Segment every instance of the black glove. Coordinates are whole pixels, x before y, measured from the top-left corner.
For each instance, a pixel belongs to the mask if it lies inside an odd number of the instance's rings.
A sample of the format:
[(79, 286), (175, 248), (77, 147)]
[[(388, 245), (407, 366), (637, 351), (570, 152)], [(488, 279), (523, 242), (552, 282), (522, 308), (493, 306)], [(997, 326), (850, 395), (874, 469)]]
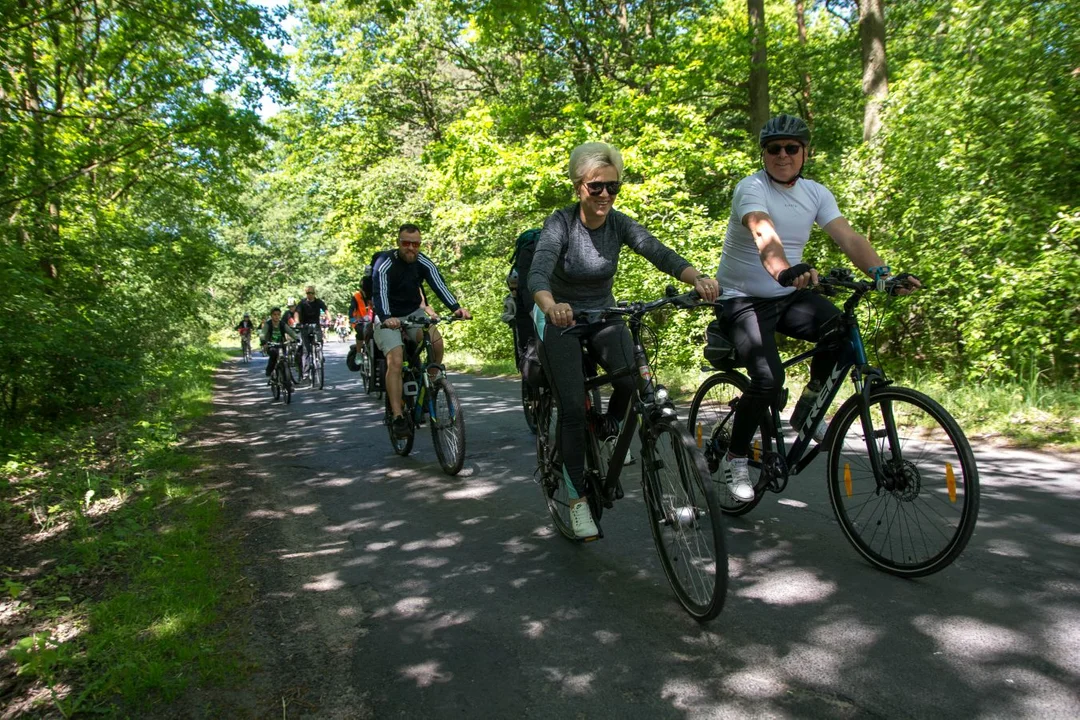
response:
[(790, 287), (796, 279), (803, 274), (808, 273), (812, 270), (811, 266), (805, 263), (800, 263), (782, 271), (777, 278), (778, 283), (784, 287)]
[(910, 273), (899, 273), (901, 274), (888, 278), (888, 293), (891, 295), (896, 295), (899, 288), (911, 289), (913, 286), (909, 283), (909, 279), (913, 279), (921, 283), (921, 280), (916, 276)]

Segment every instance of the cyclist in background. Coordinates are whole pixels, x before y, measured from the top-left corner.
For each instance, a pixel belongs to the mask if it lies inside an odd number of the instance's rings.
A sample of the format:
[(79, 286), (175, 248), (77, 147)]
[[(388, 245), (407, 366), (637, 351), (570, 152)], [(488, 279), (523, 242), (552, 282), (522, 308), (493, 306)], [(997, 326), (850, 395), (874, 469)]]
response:
[(291, 297), (288, 300), (287, 308), (283, 316), (285, 320), (289, 325), (291, 327), (295, 326), (296, 322), (296, 302), (295, 298)]
[[(375, 342), (386, 358), (385, 386), (391, 409), (393, 432), (400, 437), (408, 433), (408, 424), (402, 414), (402, 374), (403, 358), (401, 321), (419, 320), (431, 316), (434, 312), (423, 300), (422, 285), (426, 282), (455, 316), (465, 319), (471, 318), (471, 314), (459, 304), (445, 283), (435, 264), (420, 251), (421, 235), (419, 227), (413, 224), (404, 224), (398, 230), (398, 250), (386, 252), (378, 256), (373, 268), (373, 298), (374, 312), (377, 320), (374, 335)], [(443, 339), (434, 327), (431, 332), (433, 365), (441, 365), (444, 350)]]
[[(328, 311), (325, 302), (317, 298), (314, 285), (308, 285), (305, 289), (305, 297), (296, 307), (294, 314), (295, 322), (300, 325), (304, 334), (301, 352), (300, 367), (305, 367), (306, 363), (304, 357), (310, 351), (313, 340), (313, 336), (317, 337), (318, 342), (323, 343), (322, 321)], [(305, 325), (314, 325), (314, 328), (304, 328)]]
[(250, 313), (244, 313), (242, 319), (237, 326), (233, 329), (239, 333), (243, 341), (245, 339), (250, 342), (250, 336), (255, 326), (250, 317)]
[[(774, 333), (812, 342), (820, 340), (822, 327), (841, 313), (829, 300), (808, 290), (819, 281), (817, 271), (801, 259), (814, 223), (821, 227), (856, 266), (876, 279), (889, 275), (889, 269), (864, 237), (854, 230), (840, 212), (833, 194), (824, 186), (802, 176), (811, 131), (799, 117), (783, 114), (770, 119), (758, 134), (763, 169), (739, 182), (735, 190), (716, 278), (725, 292), (715, 314), (729, 333), (741, 363), (745, 362), (752, 383), (735, 410), (729, 451), (720, 464), (732, 496), (747, 503), (756, 497), (749, 479), (747, 455), (756, 426), (786, 381)], [(799, 403), (811, 407), (823, 380), (837, 360), (829, 352), (815, 354), (810, 366), (810, 383)], [(812, 432), (820, 442), (825, 432), (821, 426)], [(918, 278), (910, 277), (912, 288), (919, 288)]]
[(270, 317), (263, 324), (260, 330), (260, 344), (263, 352), (268, 354), (269, 358), (266, 369), (266, 377), (270, 377), (275, 369), (279, 354), (279, 348), (269, 348), (267, 343), (283, 343), (287, 338), (298, 339), (297, 333), (282, 318), (282, 310), (278, 307), (271, 308)]
[[(586, 424), (582, 340), (588, 339), (597, 360), (610, 374), (634, 365), (631, 333), (620, 317), (589, 325), (581, 334), (564, 335), (562, 330), (575, 324), (574, 313), (614, 306), (612, 289), (621, 249), (625, 245), (664, 272), (693, 287), (704, 300), (713, 301), (720, 291), (714, 279), (701, 273), (677, 253), (663, 245), (641, 225), (613, 208), (614, 198), (620, 190), (624, 163), (618, 150), (604, 143), (592, 142), (577, 146), (570, 155), (569, 174), (578, 203), (553, 213), (544, 223), (526, 282), (534, 298), (533, 318), (536, 326), (541, 362), (559, 409), (558, 441), (564, 465), (563, 472), (571, 500), (571, 522), (575, 535), (582, 538), (595, 536), (598, 532), (585, 495), (584, 477)], [(616, 428), (624, 417), (635, 388), (634, 377), (615, 379), (608, 409), (608, 427)]]

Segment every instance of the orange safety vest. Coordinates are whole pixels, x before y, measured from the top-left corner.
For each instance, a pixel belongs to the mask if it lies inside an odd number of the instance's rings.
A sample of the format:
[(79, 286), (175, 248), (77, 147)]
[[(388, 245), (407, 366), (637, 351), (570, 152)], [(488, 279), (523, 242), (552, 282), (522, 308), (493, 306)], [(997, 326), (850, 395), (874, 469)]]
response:
[(363, 320), (367, 319), (369, 312), (368, 308), (364, 300), (361, 291), (354, 292), (354, 297), (357, 306), (352, 316), (352, 320), (354, 324)]

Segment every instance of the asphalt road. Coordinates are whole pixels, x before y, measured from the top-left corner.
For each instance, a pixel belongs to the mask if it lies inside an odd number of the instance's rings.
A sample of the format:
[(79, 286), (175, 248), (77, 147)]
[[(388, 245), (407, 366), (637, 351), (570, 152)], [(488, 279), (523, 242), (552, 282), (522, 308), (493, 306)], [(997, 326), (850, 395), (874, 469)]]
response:
[(430, 436), (423, 428), (410, 457), (397, 457), (390, 449), (380, 401), (364, 394), (344, 363), (345, 344), (330, 342), (325, 390), (301, 389), (290, 406), (272, 402), (263, 380), (264, 360), (229, 364), (218, 374), (212, 444), (230, 452), (231, 497), (241, 505), (254, 551), (250, 573), (257, 585), (253, 642), (274, 650), (262, 683), (284, 697), (287, 684), (304, 685), (289, 716), (393, 718), (700, 718), (715, 717), (1080, 718), (1080, 460), (1043, 454), (977, 447), (983, 503), (976, 532), (961, 559), (937, 575), (917, 580), (897, 579), (870, 568), (847, 544), (828, 507), (822, 460), (744, 518), (728, 519), (731, 585), (722, 616), (702, 627), (683, 613), (667, 584), (653, 548), (638, 488), (640, 470), (627, 467), (627, 497), (604, 516), (605, 540), (574, 546), (553, 533), (533, 474), (534, 445), (520, 411), (516, 380), (451, 374), (466, 413), (467, 461), (459, 477), (445, 476), (436, 462)]

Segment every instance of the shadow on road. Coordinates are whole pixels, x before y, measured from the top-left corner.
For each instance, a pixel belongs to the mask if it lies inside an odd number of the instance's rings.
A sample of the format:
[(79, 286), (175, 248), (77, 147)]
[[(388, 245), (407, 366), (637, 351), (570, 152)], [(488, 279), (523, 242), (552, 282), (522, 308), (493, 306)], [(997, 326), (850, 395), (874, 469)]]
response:
[[(732, 579), (727, 608), (719, 619), (702, 627), (680, 611), (656, 559), (637, 491), (605, 516), (603, 542), (574, 546), (553, 533), (532, 475), (535, 451), (518, 406), (518, 387), (510, 380), (452, 375), (466, 412), (468, 452), (465, 470), (457, 477), (442, 475), (424, 429), (407, 459), (391, 453), (378, 399), (364, 395), (340, 357), (330, 357), (325, 391), (299, 390), (290, 406), (271, 402), (258, 363), (227, 365), (217, 378), (214, 441), (243, 453), (230, 494), (245, 501), (251, 526), (265, 529), (274, 542), (258, 549), (262, 560), (293, 580), (285, 587), (264, 587), (256, 613), (280, 613), (291, 644), (313, 634), (325, 642), (373, 718), (405, 713), (412, 717), (875, 717), (1080, 717), (1080, 504), (1076, 462), (1039, 454), (985, 450), (978, 454), (984, 492), (978, 528), (964, 556), (941, 574), (914, 581), (892, 578), (861, 562), (830, 515), (823, 476), (794, 478), (786, 494), (766, 499), (752, 514), (728, 521)], [(640, 469), (629, 467), (626, 488), (635, 491)]]

